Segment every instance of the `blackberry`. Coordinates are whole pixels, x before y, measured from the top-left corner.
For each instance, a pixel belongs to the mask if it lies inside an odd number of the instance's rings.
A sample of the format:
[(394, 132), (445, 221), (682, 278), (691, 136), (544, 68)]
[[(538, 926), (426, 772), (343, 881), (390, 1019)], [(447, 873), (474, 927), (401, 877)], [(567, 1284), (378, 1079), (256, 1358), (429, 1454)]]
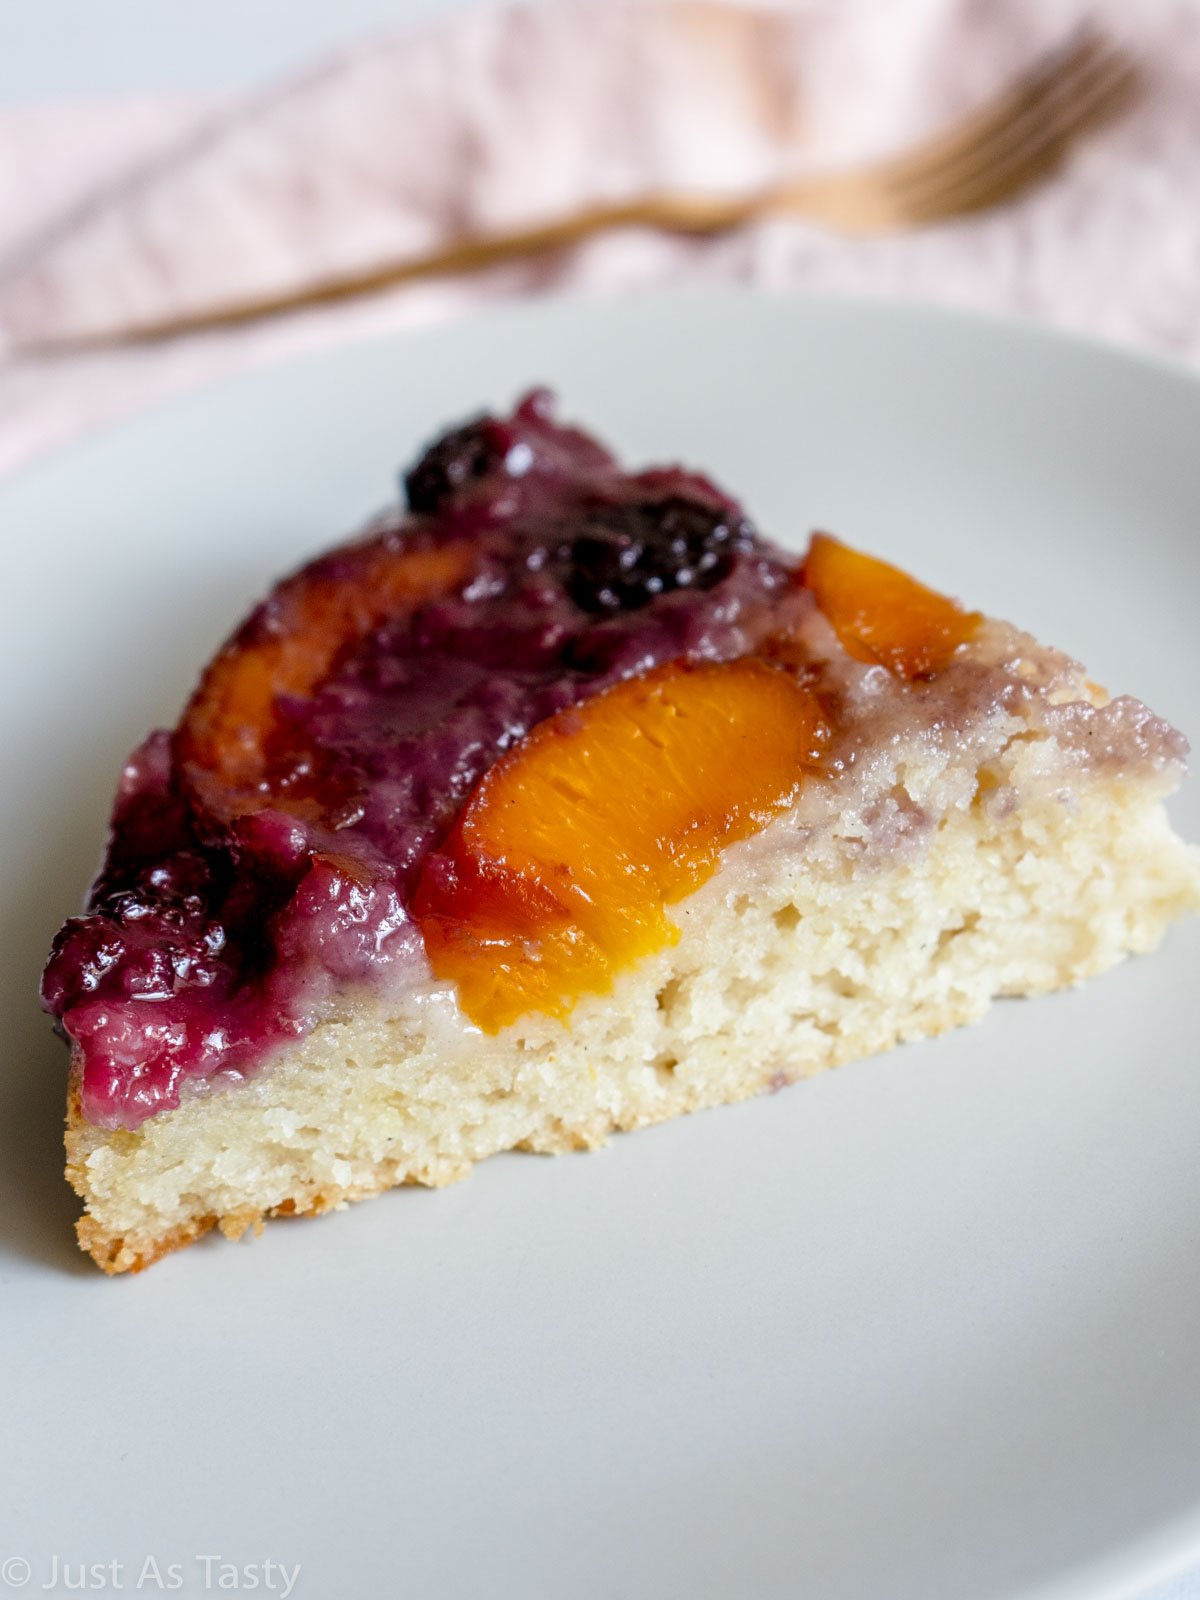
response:
[(488, 416), (480, 416), (449, 432), (433, 443), (403, 478), (408, 507), (415, 514), (436, 514), (466, 486), (482, 478), (502, 464), (505, 457), (505, 443), (498, 425)]
[(752, 547), (756, 536), (751, 523), (733, 511), (676, 495), (596, 507), (586, 512), (580, 532), (560, 553), (568, 565), (567, 587), (573, 601), (584, 611), (597, 613), (639, 610), (660, 595), (682, 588), (711, 589), (729, 573), (735, 552)]

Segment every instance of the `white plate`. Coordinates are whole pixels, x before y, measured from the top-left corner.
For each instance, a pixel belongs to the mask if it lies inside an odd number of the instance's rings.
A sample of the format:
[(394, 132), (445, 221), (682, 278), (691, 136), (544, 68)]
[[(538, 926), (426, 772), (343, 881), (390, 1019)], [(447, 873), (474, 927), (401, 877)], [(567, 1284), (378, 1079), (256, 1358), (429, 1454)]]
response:
[[(387, 1596), (804, 1596), (816, 1600), (1125, 1595), (1200, 1553), (1200, 1186), (1196, 987), (1200, 926), (1176, 929), (1164, 949), (1067, 996), (997, 1006), (983, 1025), (768, 1098), (619, 1139), (602, 1153), (559, 1160), (501, 1157), (449, 1192), (402, 1191), (332, 1220), (272, 1227), (256, 1245), (196, 1247), (135, 1280), (106, 1281), (74, 1251), (58, 1145), (64, 1059), (31, 998), (47, 941), (89, 877), (119, 761), (148, 726), (173, 719), (201, 661), (269, 578), (348, 529), (389, 494), (395, 469), (437, 425), (545, 379), (575, 414), (639, 460), (684, 457), (720, 475), (773, 534), (796, 541), (821, 524), (1075, 651), (1096, 673), (1200, 734), (1200, 387), (1169, 370), (1027, 331), (912, 311), (729, 294), (600, 305), (559, 304), (267, 371), (175, 406), (41, 466), (3, 488), (5, 973), (10, 1022), (0, 1118), (3, 1408), (0, 1585), (29, 1567), (32, 1593), (62, 1564), (120, 1562), (130, 1591), (147, 1556), (179, 1566), (183, 1594), (205, 1593), (205, 1555), (236, 1564), (300, 1566), (299, 1600)], [(1186, 832), (1200, 836), (1196, 791), (1177, 810)]]

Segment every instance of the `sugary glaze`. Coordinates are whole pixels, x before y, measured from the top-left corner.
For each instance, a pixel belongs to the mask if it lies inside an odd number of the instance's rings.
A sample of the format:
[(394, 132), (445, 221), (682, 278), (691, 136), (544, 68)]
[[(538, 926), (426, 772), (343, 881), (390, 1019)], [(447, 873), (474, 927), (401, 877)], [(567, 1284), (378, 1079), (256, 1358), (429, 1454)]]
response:
[[(758, 537), (737, 504), (706, 479), (674, 467), (627, 475), (591, 438), (554, 422), (547, 396), (534, 393), (507, 419), (482, 418), (435, 443), (405, 480), (408, 508), (282, 583), (213, 661), (174, 733), (153, 733), (122, 773), (107, 857), (83, 916), (65, 924), (47, 965), (42, 998), (74, 1045), (84, 1117), (102, 1127), (131, 1127), (177, 1104), (186, 1079), (238, 1078), (315, 1025), (338, 989), (382, 982), (454, 981), (465, 1015), (489, 1032), (532, 1010), (558, 1015), (674, 935), (667, 908), (703, 883), (727, 846), (794, 806), (803, 784), (849, 773), (900, 732), (952, 738), (1000, 704), (1031, 703), (1077, 761), (1141, 767), (1178, 761), (1183, 742), (1135, 701), (1091, 704), (1070, 662), (822, 535), (802, 562)], [(879, 843), (915, 822), (879, 814)]]

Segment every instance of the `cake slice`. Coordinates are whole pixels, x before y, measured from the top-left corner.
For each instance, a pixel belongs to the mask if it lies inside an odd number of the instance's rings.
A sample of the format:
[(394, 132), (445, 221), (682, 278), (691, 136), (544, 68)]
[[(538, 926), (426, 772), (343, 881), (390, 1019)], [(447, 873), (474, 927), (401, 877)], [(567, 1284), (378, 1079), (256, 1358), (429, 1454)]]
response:
[(1156, 945), (1170, 919), (1200, 904), (1200, 856), (1173, 834), (1161, 801), (1184, 773), (1185, 741), (1132, 697), (1109, 698), (1067, 657), (822, 534), (798, 558), (761, 538), (734, 501), (708, 479), (674, 467), (627, 474), (595, 440), (556, 422), (548, 396), (535, 392), (508, 419), (480, 418), (438, 440), (405, 478), (405, 505), (279, 585), (210, 663), (174, 731), (153, 733), (123, 769), (106, 860), (83, 915), (62, 928), (46, 969), (42, 998), (71, 1045), (66, 1173), (84, 1202), (79, 1242), (107, 1272), (136, 1270), (215, 1227), (234, 1237), (269, 1216), (320, 1213), (402, 1183), (446, 1184), (494, 1151), (588, 1149), (618, 1131), (779, 1087), (825, 1068), (979, 1018), (993, 997), (1055, 990)]

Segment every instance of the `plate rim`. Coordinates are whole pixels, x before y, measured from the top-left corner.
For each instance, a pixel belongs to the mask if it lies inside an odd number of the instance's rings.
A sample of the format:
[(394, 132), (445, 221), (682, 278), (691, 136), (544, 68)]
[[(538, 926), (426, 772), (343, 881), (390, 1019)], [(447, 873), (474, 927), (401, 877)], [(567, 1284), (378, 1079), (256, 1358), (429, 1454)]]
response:
[(629, 304), (729, 308), (757, 302), (782, 310), (797, 305), (810, 311), (961, 329), (966, 336), (987, 341), (1008, 340), (1101, 362), (1177, 387), (1194, 402), (1200, 402), (1200, 374), (1181, 357), (1042, 322), (1031, 315), (907, 297), (852, 292), (795, 290), (747, 283), (719, 284), (650, 285), (622, 293), (595, 295), (570, 291), (493, 304), (482, 310), (407, 329), (352, 331), (348, 337), (315, 347), (271, 353), (233, 371), (205, 375), (195, 383), (150, 400), (133, 411), (108, 418), (0, 474), (0, 495), (93, 449), (117, 442), (142, 426), (219, 400), (223, 392), (269, 383), (283, 372), (334, 366), (363, 352), (430, 342), (472, 327), (620, 313)]

